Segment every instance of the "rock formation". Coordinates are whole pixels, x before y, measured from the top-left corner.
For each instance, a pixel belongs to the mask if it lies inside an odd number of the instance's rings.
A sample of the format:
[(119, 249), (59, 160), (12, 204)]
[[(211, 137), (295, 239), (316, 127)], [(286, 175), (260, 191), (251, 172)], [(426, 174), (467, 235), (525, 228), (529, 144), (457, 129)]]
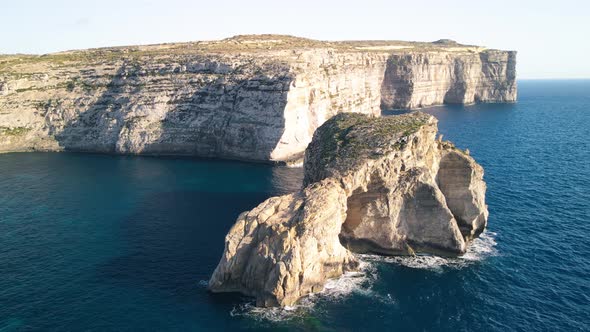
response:
[(346, 195), (338, 183), (330, 179), (309, 186), (299, 193), (270, 198), (251, 211), (242, 213), (227, 235), (224, 254), (209, 283), (210, 289), (214, 291), (233, 291), (256, 297), (258, 306), (280, 306), (291, 305), (304, 295), (322, 290), (326, 278), (339, 277), (344, 271), (355, 269), (359, 264), (352, 254), (339, 243), (338, 235), (346, 216)]
[(299, 161), (317, 127), (334, 115), (343, 112), (379, 115), (382, 108), (413, 108), (444, 103), (497, 102), (514, 101), (516, 97), (515, 68), (515, 53), (462, 45), (453, 42), (413, 43), (392, 41), (324, 42), (286, 36), (240, 36), (220, 41), (95, 49), (41, 55), (0, 55), (0, 151), (81, 151), (132, 154), (169, 154), (284, 162)]
[(445, 103), (450, 104), (468, 104), (476, 102), (513, 102), (516, 97), (515, 72), (515, 53), (493, 50), (487, 50), (470, 54), (437, 52), (398, 54), (393, 55), (388, 59), (381, 92), (381, 99), (383, 107), (387, 109), (410, 109)]
[(466, 153), (456, 148), (450, 143), (435, 139), (437, 130), (435, 117), (420, 112), (380, 118), (353, 113), (339, 114), (326, 122), (317, 130), (305, 153), (304, 172), (304, 189), (298, 193), (268, 199), (253, 210), (242, 214), (227, 235), (224, 254), (209, 283), (212, 292), (239, 292), (256, 297), (258, 306), (281, 306), (293, 304), (302, 296), (322, 289), (325, 281), (357, 266), (357, 262), (351, 252), (391, 255), (412, 255), (418, 253), (446, 255), (459, 255), (465, 253), (468, 243), (485, 229), (488, 214), (485, 199), (486, 186), (483, 180), (483, 169)]

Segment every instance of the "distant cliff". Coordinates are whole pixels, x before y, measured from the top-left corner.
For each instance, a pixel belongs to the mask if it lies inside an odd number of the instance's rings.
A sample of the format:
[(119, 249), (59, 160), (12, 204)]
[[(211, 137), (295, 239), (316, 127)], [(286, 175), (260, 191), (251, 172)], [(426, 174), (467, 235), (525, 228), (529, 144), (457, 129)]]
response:
[(415, 108), (445, 103), (510, 102), (516, 100), (515, 53), (461, 45), (452, 42), (416, 43), (390, 41), (324, 42), (286, 36), (264, 35), (260, 36), (240, 36), (220, 41), (96, 49), (56, 53), (42, 56), (24, 55), (0, 55), (0, 151), (80, 151), (131, 154), (168, 154), (286, 162), (300, 160), (317, 127), (337, 113), (346, 112), (380, 115), (382, 109), (399, 108)]

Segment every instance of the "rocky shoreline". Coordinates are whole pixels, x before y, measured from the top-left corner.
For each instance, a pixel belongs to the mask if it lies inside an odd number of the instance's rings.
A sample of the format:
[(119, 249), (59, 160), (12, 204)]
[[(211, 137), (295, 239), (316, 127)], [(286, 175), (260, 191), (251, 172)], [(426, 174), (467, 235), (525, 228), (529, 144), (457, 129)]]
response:
[(485, 229), (488, 215), (482, 169), (467, 153), (436, 137), (437, 119), (421, 112), (381, 117), (382, 110), (394, 108), (412, 109), (445, 103), (509, 102), (516, 101), (515, 52), (494, 50), (444, 40), (431, 43), (382, 41), (324, 42), (288, 36), (264, 35), (260, 36), (239, 36), (220, 41), (110, 48), (65, 52), (40, 56), (24, 55), (0, 55), (0, 153), (20, 151), (63, 151), (124, 154), (197, 156), (295, 165), (304, 161), (304, 187), (298, 192), (266, 200), (253, 210), (242, 213), (226, 237), (224, 253), (210, 280), (209, 289), (214, 292), (239, 292), (256, 298), (258, 306), (284, 306), (294, 304), (305, 295), (322, 290), (326, 281), (358, 268), (357, 252), (384, 255), (432, 254), (454, 256), (464, 254), (470, 242)]
[(403, 115), (377, 118), (359, 114), (340, 114), (327, 121), (316, 132), (312, 141), (306, 150), (304, 169), (305, 174), (304, 187), (300, 192), (268, 199), (257, 207), (240, 215), (226, 237), (224, 253), (209, 282), (209, 289), (214, 292), (238, 292), (255, 297), (258, 306), (280, 306), (293, 305), (302, 297), (310, 293), (321, 291), (326, 281), (358, 267), (358, 261), (352, 253), (370, 253), (384, 255), (414, 255), (419, 253), (455, 256), (465, 253), (470, 242), (486, 228), (488, 213), (485, 198), (486, 185), (483, 179), (483, 169), (465, 152), (454, 147), (452, 143), (436, 139), (437, 123), (435, 117), (419, 112)]

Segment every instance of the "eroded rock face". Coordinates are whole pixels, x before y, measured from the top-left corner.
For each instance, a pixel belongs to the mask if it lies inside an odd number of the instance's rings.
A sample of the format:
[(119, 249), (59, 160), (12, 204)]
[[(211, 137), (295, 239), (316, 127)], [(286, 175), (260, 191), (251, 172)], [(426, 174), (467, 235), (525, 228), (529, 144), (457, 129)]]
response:
[(485, 199), (486, 185), (482, 178), (483, 170), (472, 158), (465, 154), (452, 149), (446, 149), (442, 152), (439, 170), (436, 177), (438, 186), (445, 196), (447, 204), (455, 217), (464, 237), (469, 240), (478, 236), (485, 228), (488, 216), (488, 212), (485, 203)]
[(486, 186), (483, 180), (483, 169), (466, 153), (456, 148), (451, 143), (435, 140), (437, 130), (435, 117), (418, 112), (405, 115), (377, 118), (356, 114), (340, 114), (329, 120), (318, 129), (306, 151), (304, 189), (298, 193), (269, 199), (253, 210), (242, 214), (227, 236), (225, 252), (209, 284), (212, 291), (236, 291), (256, 297), (258, 305), (266, 306), (289, 305), (308, 293), (321, 290), (326, 279), (337, 276), (357, 265), (351, 252), (390, 255), (412, 255), (418, 253), (446, 255), (459, 255), (465, 252), (471, 240), (479, 235), (485, 228), (488, 214), (485, 199)]
[(470, 103), (476, 101), (514, 101), (516, 97), (515, 68), (515, 53), (449, 43), (370, 42), (323, 42), (287, 36), (241, 36), (220, 41), (97, 49), (42, 55), (0, 56), (0, 127), (20, 135), (0, 134), (0, 152), (40, 150), (47, 151), (78, 151), (131, 154), (191, 155), (262, 161), (299, 162), (316, 129), (335, 114), (349, 112), (379, 116), (382, 108), (412, 108), (445, 103)]
[(516, 100), (517, 93), (515, 63), (516, 53), (491, 50), (468, 53), (439, 53), (435, 52), (400, 54), (392, 55), (388, 60), (382, 88), (382, 104), (385, 109), (410, 109), (439, 104), (468, 104), (476, 102), (510, 102)]
[(346, 215), (346, 197), (343, 190), (335, 180), (329, 179), (309, 186), (300, 193), (270, 198), (251, 211), (242, 213), (226, 237), (225, 249), (221, 260), (209, 282), (209, 290), (216, 292), (239, 292), (256, 297), (258, 306), (280, 306), (291, 305), (304, 295), (322, 290), (325, 281), (357, 267), (358, 263), (354, 256), (339, 243), (338, 236)]
[[(386, 187), (376, 188), (370, 185), (365, 190), (359, 189), (348, 198), (348, 217), (345, 222), (340, 237), (342, 242), (346, 247), (355, 252), (391, 255), (406, 255), (418, 253), (428, 253), (448, 255), (455, 255), (463, 253), (466, 249), (466, 243), (460, 232), (453, 215), (446, 205), (445, 197), (437, 186), (428, 169), (424, 168), (412, 168), (399, 176), (397, 185)], [(376, 193), (380, 193), (378, 199), (372, 199)]]

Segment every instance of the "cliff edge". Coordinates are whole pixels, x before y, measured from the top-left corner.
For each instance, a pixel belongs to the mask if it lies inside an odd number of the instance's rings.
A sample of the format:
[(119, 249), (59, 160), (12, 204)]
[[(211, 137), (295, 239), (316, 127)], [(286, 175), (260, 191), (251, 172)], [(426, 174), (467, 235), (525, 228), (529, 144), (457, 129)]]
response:
[(258, 36), (239, 36), (219, 41), (107, 48), (40, 55), (0, 55), (0, 152), (17, 151), (70, 151), (139, 154), (191, 155), (260, 161), (299, 162), (317, 127), (338, 113), (349, 112), (379, 116), (384, 108), (415, 108), (445, 103), (510, 102), (516, 100), (515, 53), (442, 41), (427, 43), (379, 41), (324, 42), (288, 36), (262, 35)]
[(252, 210), (241, 214), (226, 237), (224, 253), (209, 282), (209, 289), (214, 292), (238, 292), (255, 297), (259, 306), (282, 306), (295, 304), (302, 296), (322, 290), (326, 280), (358, 268), (358, 261), (352, 253), (369, 253), (385, 255), (413, 255), (419, 253), (457, 256), (465, 253), (468, 244), (486, 228), (488, 213), (485, 198), (486, 185), (483, 179), (483, 169), (466, 153), (454, 147), (451, 143), (436, 139), (437, 123), (434, 117), (418, 112), (405, 115), (377, 118), (359, 114), (340, 114), (327, 121), (316, 132), (306, 151), (304, 169), (305, 173), (304, 188), (298, 193), (270, 198)]

